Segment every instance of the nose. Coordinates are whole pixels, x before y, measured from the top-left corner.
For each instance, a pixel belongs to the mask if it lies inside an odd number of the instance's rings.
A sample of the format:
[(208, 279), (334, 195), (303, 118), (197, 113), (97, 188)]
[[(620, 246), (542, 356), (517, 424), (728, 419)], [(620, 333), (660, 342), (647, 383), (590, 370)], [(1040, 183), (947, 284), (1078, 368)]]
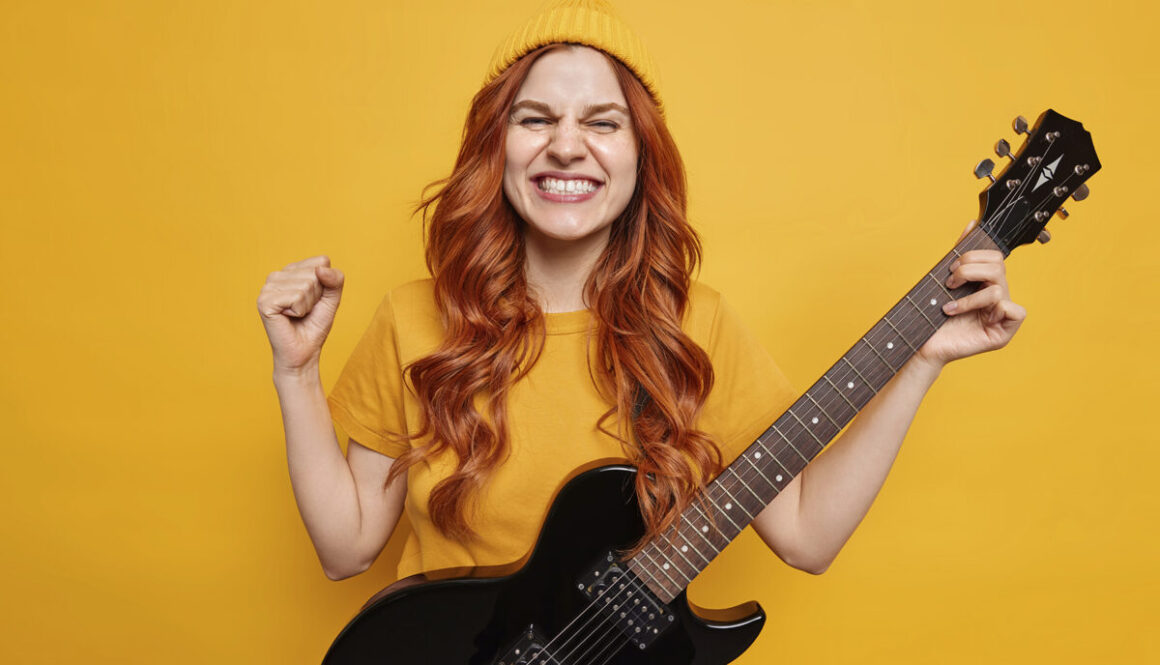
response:
[(551, 140), (548, 146), (548, 155), (557, 162), (566, 165), (585, 156), (587, 149), (581, 129), (575, 123), (560, 121), (553, 130)]

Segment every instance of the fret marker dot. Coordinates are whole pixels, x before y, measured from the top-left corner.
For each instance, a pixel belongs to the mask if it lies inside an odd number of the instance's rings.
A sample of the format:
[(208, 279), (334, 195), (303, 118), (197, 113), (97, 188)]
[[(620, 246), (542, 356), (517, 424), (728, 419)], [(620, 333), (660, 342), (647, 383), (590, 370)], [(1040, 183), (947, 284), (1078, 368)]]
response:
[(817, 417), (813, 417), (811, 421), (814, 424), (818, 424), (819, 420)]
[(893, 349), (894, 347), (893, 343), (892, 342), (888, 342), (886, 346), (888, 350), (889, 349)]
[(662, 568), (665, 570), (669, 570), (670, 566), (670, 564), (666, 562), (666, 563), (663, 564)]
[(775, 478), (776, 482), (780, 482), (783, 480), (783, 476), (779, 474)]
[(934, 297), (930, 300), (930, 304), (933, 306), (937, 305), (937, 301)]
[(725, 507), (726, 510), (731, 510), (732, 506), (733, 505), (729, 502), (727, 502), (724, 507)]
[(688, 551), (688, 547), (689, 546), (685, 545), (681, 547), (681, 551), (683, 552), (687, 552)]
[(848, 389), (853, 389), (854, 387), (854, 383), (852, 382), (848, 382), (847, 385)]
[(761, 452), (755, 452), (754, 455), (755, 459), (760, 459), (762, 455)]
[(707, 526), (703, 526), (702, 528), (702, 532), (707, 533), (709, 529), (709, 527)]

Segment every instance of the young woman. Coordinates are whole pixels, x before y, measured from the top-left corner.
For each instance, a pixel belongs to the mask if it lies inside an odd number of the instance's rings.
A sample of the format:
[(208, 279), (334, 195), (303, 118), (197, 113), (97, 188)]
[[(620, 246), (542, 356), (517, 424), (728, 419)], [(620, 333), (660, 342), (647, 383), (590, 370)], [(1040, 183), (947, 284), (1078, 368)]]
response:
[[(636, 490), (650, 535), (663, 533), (699, 490), (774, 420), (795, 397), (780, 372), (714, 291), (690, 280), (701, 254), (698, 239), (686, 220), (684, 167), (663, 119), (650, 64), (635, 38), (602, 2), (563, 1), (539, 16), (500, 49), (488, 80), (471, 105), (455, 170), (421, 206), (427, 221), (427, 261), (433, 279), (405, 285), (387, 295), (327, 401), (318, 375), (319, 354), (337, 310), (345, 277), (322, 256), (293, 263), (270, 275), (257, 302), (272, 348), (291, 478), (299, 509), (327, 576), (338, 580), (370, 567), (406, 509), (414, 529), (400, 564), (399, 575), (512, 562), (530, 549), (554, 493), (574, 470), (598, 459), (621, 458), (639, 467)], [(920, 401), (947, 362), (1006, 345), (1026, 315), (1010, 298), (999, 252), (966, 252), (953, 268), (948, 287), (979, 281), (984, 288), (943, 308), (953, 318), (924, 345), (829, 449), (805, 469), (752, 523), (758, 534), (787, 564), (815, 574), (825, 571), (865, 514), (882, 485)], [(351, 437), (345, 458), (336, 437), (335, 424)]]

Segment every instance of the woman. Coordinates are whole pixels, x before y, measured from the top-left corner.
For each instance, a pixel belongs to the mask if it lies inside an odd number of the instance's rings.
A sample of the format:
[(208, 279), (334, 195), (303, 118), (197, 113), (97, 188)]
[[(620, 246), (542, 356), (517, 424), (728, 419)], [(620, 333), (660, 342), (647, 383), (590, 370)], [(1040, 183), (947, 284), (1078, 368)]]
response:
[[(529, 551), (553, 494), (572, 470), (594, 460), (618, 456), (638, 466), (636, 491), (651, 536), (664, 532), (704, 485), (787, 407), (793, 396), (784, 378), (715, 292), (689, 278), (700, 257), (700, 244), (686, 221), (684, 169), (663, 120), (651, 66), (638, 41), (603, 2), (565, 0), (550, 7), (500, 48), (488, 79), (472, 104), (456, 169), (421, 206), (428, 223), (427, 262), (434, 279), (407, 285), (387, 295), (327, 402), (318, 374), (318, 357), (338, 306), (344, 277), (323, 256), (300, 261), (270, 275), (257, 302), (274, 354), (274, 378), (282, 409), (291, 479), (300, 512), (328, 577), (339, 580), (367, 569), (384, 546), (405, 509), (414, 528), (399, 565), (400, 576), (446, 569), (509, 563)], [(1009, 299), (1001, 254), (981, 251), (964, 254), (952, 270), (949, 287), (978, 281), (984, 288), (943, 308), (952, 318), (915, 355), (834, 444), (805, 470), (752, 523), (759, 536), (789, 565), (815, 574), (825, 571), (867, 511), (883, 483), (920, 401), (947, 362), (1006, 345), (1026, 314)], [(345, 458), (335, 436), (335, 423), (351, 437)]]

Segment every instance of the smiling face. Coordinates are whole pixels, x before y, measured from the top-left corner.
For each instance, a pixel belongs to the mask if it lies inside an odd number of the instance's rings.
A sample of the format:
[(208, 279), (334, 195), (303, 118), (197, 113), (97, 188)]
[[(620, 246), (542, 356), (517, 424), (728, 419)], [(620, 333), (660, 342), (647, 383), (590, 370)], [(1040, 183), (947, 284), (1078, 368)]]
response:
[(600, 51), (580, 46), (565, 46), (545, 53), (534, 64), (513, 101), (507, 134), (503, 190), (508, 200), (526, 225), (525, 232), (530, 245), (582, 244), (604, 248), (611, 223), (623, 212), (635, 191), (638, 155), (637, 142), (626, 103), (610, 61)]

